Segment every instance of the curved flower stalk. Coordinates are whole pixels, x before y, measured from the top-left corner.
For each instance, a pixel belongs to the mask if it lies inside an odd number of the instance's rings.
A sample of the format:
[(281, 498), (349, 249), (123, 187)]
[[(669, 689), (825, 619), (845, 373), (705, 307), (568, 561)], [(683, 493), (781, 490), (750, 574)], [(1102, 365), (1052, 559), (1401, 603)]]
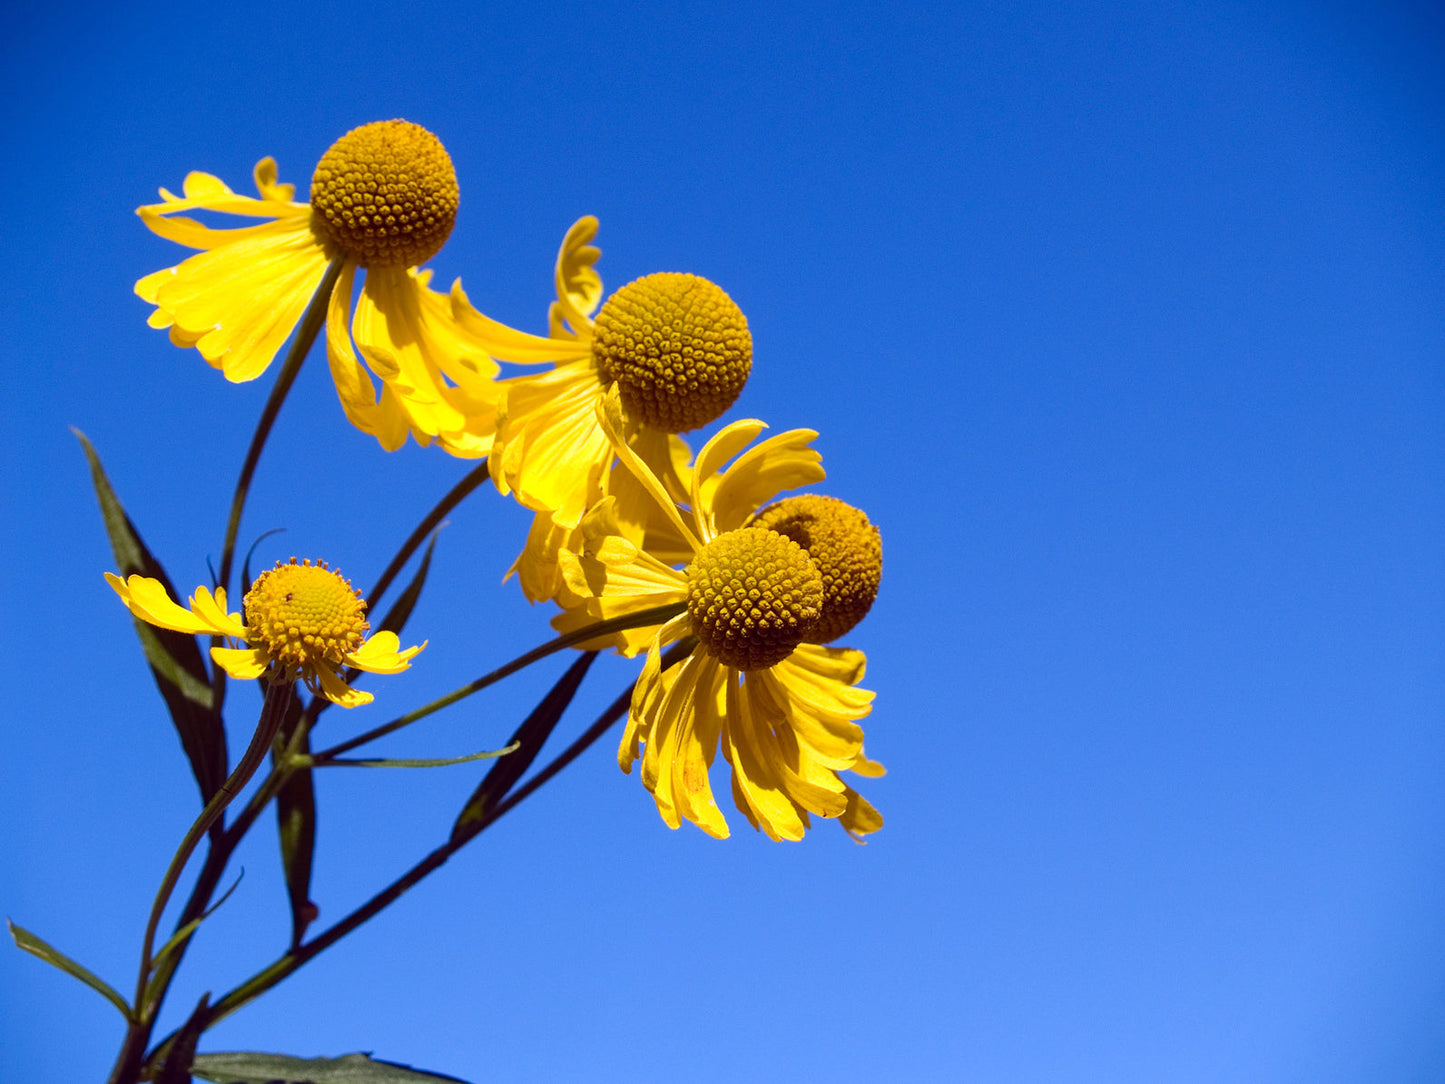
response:
[(127, 580), (106, 572), (106, 580), (136, 617), (159, 627), (187, 633), (219, 636), (246, 643), (247, 647), (212, 647), (211, 657), (228, 675), (242, 680), (266, 677), (273, 683), (302, 681), (311, 691), (346, 709), (372, 702), (372, 694), (349, 687), (341, 674), (346, 667), (379, 674), (396, 674), (410, 668), (410, 661), (426, 644), (401, 650), (397, 635), (385, 630), (367, 638), (366, 603), (348, 581), (322, 563), (298, 563), (294, 560), (259, 574), (243, 601), (244, 615), (227, 612), (225, 589), (198, 587), (184, 608), (169, 597), (160, 581), (134, 574)]
[[(154, 233), (202, 252), (136, 282), (136, 294), (156, 307), (149, 320), (152, 327), (167, 328), (175, 345), (195, 348), (233, 383), (261, 376), (295, 328), (333, 260), (342, 264), (327, 313), (328, 360), (347, 419), (390, 451), (401, 447), (409, 434), (424, 447), (434, 440), (454, 456), (477, 457), (489, 453), (496, 415), (495, 362), (456, 334), (448, 296), (429, 290), (430, 273), (415, 270), (439, 251), (452, 229), (459, 201), (455, 172), (443, 145), (426, 129), (403, 120), (366, 124), (347, 133), (324, 154), (313, 175), (309, 203), (294, 201), (295, 185), (278, 183), (276, 161), (265, 157), (254, 168), (259, 199), (236, 194), (215, 176), (194, 171), (186, 176), (180, 197), (161, 188), (162, 203), (139, 207), (137, 214)], [(269, 220), (241, 228), (214, 229), (179, 213), (197, 210)], [(366, 274), (352, 317), (351, 306), (358, 268)], [(382, 382), (379, 396), (371, 374)]]
[[(867, 664), (863, 652), (820, 646), (815, 635), (835, 600), (809, 550), (784, 533), (748, 521), (779, 492), (824, 478), (812, 431), (794, 429), (753, 445), (764, 424), (742, 420), (725, 428), (704, 446), (691, 473), (690, 509), (683, 511), (623, 439), (614, 395), (597, 412), (624, 463), (669, 518), (691, 552), (681, 571), (632, 544), (618, 527), (613, 499), (604, 500), (584, 519), (580, 552), (563, 551), (562, 561), (571, 594), (580, 600), (553, 620), (560, 632), (664, 604), (685, 604), (687, 610), (664, 624), (619, 634), (605, 642), (627, 655), (647, 652), (617, 756), (625, 773), (640, 759), (642, 779), (665, 822), (676, 829), (684, 818), (720, 839), (730, 833), (710, 786), (709, 769), (719, 748), (731, 766), (733, 801), (754, 826), (775, 839), (801, 840), (812, 815), (838, 819), (855, 839), (882, 826), (882, 816), (838, 774), (882, 775), (883, 767), (865, 757), (860, 720), (870, 712), (873, 693), (857, 688)], [(697, 644), (686, 659), (664, 671), (660, 662), (667, 645), (691, 639)]]
[(489, 465), (496, 487), (536, 513), (526, 549), (514, 567), (530, 600), (548, 599), (564, 588), (557, 567), (558, 552), (571, 542), (585, 512), (605, 496), (617, 496), (619, 523), (637, 544), (677, 549), (670, 526), (626, 471), (615, 469), (616, 456), (609, 438), (596, 421), (596, 406), (612, 387), (619, 391), (620, 427), (627, 440), (678, 501), (685, 499), (688, 445), (677, 435), (715, 421), (738, 397), (751, 370), (752, 345), (746, 319), (728, 295), (705, 278), (664, 272), (627, 284), (602, 303), (603, 287), (594, 266), (601, 253), (592, 243), (599, 224), (591, 215), (574, 222), (560, 246), (555, 272), (557, 300), (550, 305), (547, 338), (518, 332), (476, 311), (458, 282), (452, 289), (453, 315), (473, 346), (507, 363), (553, 363), (547, 371), (502, 379), (495, 443)]

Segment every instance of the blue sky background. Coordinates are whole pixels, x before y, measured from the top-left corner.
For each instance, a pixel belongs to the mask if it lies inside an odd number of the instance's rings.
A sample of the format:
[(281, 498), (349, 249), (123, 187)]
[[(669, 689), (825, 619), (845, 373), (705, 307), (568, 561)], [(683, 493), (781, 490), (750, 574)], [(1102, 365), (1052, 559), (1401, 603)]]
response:
[[(888, 822), (864, 849), (823, 823), (800, 845), (772, 844), (734, 814), (730, 841), (665, 828), (639, 781), (616, 771), (614, 734), (395, 907), (204, 1037), (201, 1050), (262, 1049), (312, 1056), (359, 1051), (480, 1080), (1430, 1081), (1445, 1078), (1445, 196), (1445, 19), (1431, 3), (782, 4), (166, 6), (10, 3), (0, 44), (4, 290), (0, 292), (0, 361), (6, 373), (0, 646), (13, 663), (0, 726), (0, 908), (128, 992), (151, 896), (196, 807), (196, 791), (120, 606), (100, 576), (113, 565), (72, 425), (89, 434), (145, 539), (183, 586), (208, 582), (238, 464), (273, 374), (237, 387), (148, 327), (132, 283), (184, 254), (144, 229), (132, 209), (201, 168), (247, 191), (254, 161), (269, 154), (302, 190), (325, 147), (355, 124), (399, 116), (431, 127), (452, 152), (463, 193), (457, 230), (431, 266), (499, 320), (542, 331), (557, 243), (575, 217), (598, 214), (607, 289), (659, 269), (706, 274), (739, 301), (755, 335), (754, 376), (730, 416), (819, 429), (830, 493), (865, 508), (884, 533), (885, 573), (879, 604), (848, 641), (870, 655), (868, 749), (890, 772), (863, 787)], [(319, 351), (304, 370), (262, 463), (241, 539), (281, 526), (257, 558), (322, 557), (365, 586), (412, 525), (470, 465), (412, 445), (390, 456), (345, 424)], [(410, 631), (431, 644), (407, 675), (373, 682), (377, 705), (323, 721), (334, 741), (439, 695), (546, 637), (549, 614), (499, 582), (528, 525), (516, 507), (483, 490), (452, 516)], [(442, 839), (483, 769), (470, 765), (424, 773), (339, 771), (323, 775), (314, 898), (333, 921)], [(109, 1004), (30, 956), (0, 951), (0, 1041), (10, 1079), (103, 1080), (123, 1032)], [(173, 990), (163, 1028), (275, 958), (290, 932), (272, 825), (264, 819), (241, 852), (242, 886), (203, 929)], [(563, 667), (557, 660), (378, 746), (388, 756), (445, 756), (496, 746)], [(559, 748), (633, 677), (635, 663), (597, 665), (555, 744)], [(234, 759), (254, 722), (244, 689), (228, 701)]]

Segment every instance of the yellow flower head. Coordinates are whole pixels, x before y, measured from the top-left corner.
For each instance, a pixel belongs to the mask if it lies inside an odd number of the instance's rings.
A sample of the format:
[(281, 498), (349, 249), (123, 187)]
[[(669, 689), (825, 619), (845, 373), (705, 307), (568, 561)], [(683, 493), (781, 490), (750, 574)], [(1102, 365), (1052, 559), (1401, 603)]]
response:
[[(254, 169), (259, 199), (235, 194), (215, 176), (194, 172), (186, 177), (181, 197), (161, 188), (162, 202), (137, 209), (143, 221), (154, 233), (203, 252), (139, 280), (136, 294), (156, 306), (149, 324), (168, 329), (175, 345), (197, 348), (208, 362), (235, 383), (260, 377), (296, 327), (333, 260), (341, 264), (327, 313), (328, 360), (347, 418), (392, 451), (411, 435), (423, 446), (435, 441), (455, 456), (482, 456), (490, 450), (498, 399), (495, 361), (457, 336), (448, 298), (427, 288), (431, 273), (414, 270), (439, 251), (454, 225), (459, 191), (451, 160), (437, 137), (414, 123), (394, 119), (365, 125), (346, 133), (323, 156), (313, 176), (310, 203), (294, 202), (294, 185), (278, 183), (275, 161), (266, 157)], [(241, 228), (213, 229), (178, 213), (192, 209), (268, 220)], [(352, 313), (356, 270), (364, 269), (365, 280)], [(379, 397), (372, 376), (382, 381)]]
[(347, 667), (380, 674), (402, 673), (425, 644), (400, 651), (397, 635), (384, 630), (367, 639), (366, 603), (350, 583), (323, 563), (292, 560), (259, 574), (243, 601), (245, 616), (227, 613), (225, 589), (199, 587), (184, 609), (170, 599), (160, 581), (134, 574), (127, 580), (106, 572), (108, 582), (136, 617), (156, 626), (182, 632), (222, 636), (248, 644), (246, 648), (212, 647), (211, 655), (216, 664), (236, 679), (254, 679), (265, 675), (273, 682), (301, 681), (312, 691), (347, 709), (371, 702), (373, 696), (348, 686), (340, 672)]
[[(764, 424), (747, 420), (729, 425), (703, 447), (690, 474), (689, 503), (684, 512), (621, 436), (616, 396), (609, 396), (598, 413), (623, 462), (670, 517), (689, 551), (680, 570), (633, 544), (617, 526), (614, 498), (604, 499), (582, 522), (583, 545), (561, 555), (571, 603), (553, 622), (563, 632), (660, 606), (677, 606), (678, 615), (660, 625), (616, 634), (587, 647), (615, 646), (625, 654), (647, 651), (618, 753), (624, 772), (641, 759), (641, 775), (665, 822), (676, 829), (685, 818), (718, 838), (729, 833), (711, 790), (708, 770), (719, 748), (732, 768), (732, 798), (751, 823), (775, 839), (801, 839), (812, 815), (837, 819), (856, 838), (882, 827), (882, 816), (838, 775), (844, 771), (877, 777), (884, 769), (864, 756), (860, 720), (871, 711), (872, 693), (855, 687), (864, 675), (866, 657), (858, 651), (814, 645), (829, 603), (826, 576), (803, 543), (755, 521), (754, 514), (783, 490), (823, 479), (812, 431), (794, 430), (754, 444)], [(663, 670), (662, 651), (675, 641), (695, 644), (685, 659)]]
[(621, 394), (621, 423), (631, 443), (642, 433), (677, 434), (714, 422), (737, 399), (751, 370), (752, 344), (746, 318), (729, 296), (712, 282), (692, 274), (662, 273), (643, 277), (615, 291), (592, 320), (602, 297), (602, 283), (593, 266), (601, 252), (591, 244), (598, 222), (589, 215), (573, 225), (562, 242), (556, 265), (557, 302), (550, 308), (548, 337), (531, 336), (506, 327), (476, 311), (458, 286), (452, 290), (453, 314), (474, 347), (504, 362), (554, 364), (548, 371), (503, 379), (499, 384), (504, 393), (490, 466), (496, 486), (528, 508), (553, 515), (559, 525), (571, 529), (606, 490), (605, 476), (616, 457), (596, 418), (596, 406), (612, 386)]
[(752, 526), (766, 528), (796, 541), (808, 554), (821, 574), (824, 595), (819, 622), (805, 638), (810, 643), (828, 643), (847, 633), (866, 615), (876, 598), (881, 579), (882, 563), (881, 539), (877, 528), (870, 523), (865, 513), (835, 498), (810, 493), (783, 499), (759, 511), (749, 522)]

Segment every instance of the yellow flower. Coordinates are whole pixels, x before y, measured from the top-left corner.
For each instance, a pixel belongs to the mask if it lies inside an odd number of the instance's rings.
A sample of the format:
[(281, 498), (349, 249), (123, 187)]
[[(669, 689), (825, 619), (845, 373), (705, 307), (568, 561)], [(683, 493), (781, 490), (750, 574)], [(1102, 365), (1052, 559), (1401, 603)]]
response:
[(227, 613), (225, 589), (199, 587), (184, 609), (170, 598), (160, 581), (134, 574), (127, 581), (109, 572), (104, 577), (136, 617), (159, 627), (187, 633), (221, 636), (249, 644), (246, 648), (212, 647), (211, 658), (230, 676), (244, 680), (267, 676), (272, 682), (301, 681), (313, 692), (347, 709), (372, 702), (371, 694), (348, 687), (340, 672), (347, 667), (380, 674), (399, 674), (426, 644), (400, 650), (397, 635), (385, 630), (367, 639), (366, 603), (348, 581), (322, 563), (293, 560), (259, 574), (244, 600), (245, 622), (239, 614)]
[(604, 473), (615, 459), (608, 439), (596, 421), (595, 407), (609, 387), (619, 388), (623, 421), (630, 440), (642, 429), (673, 435), (706, 425), (720, 416), (738, 397), (751, 369), (752, 345), (746, 319), (728, 295), (708, 280), (691, 274), (663, 273), (642, 277), (616, 291), (592, 320), (602, 294), (601, 280), (592, 266), (601, 253), (590, 244), (598, 225), (590, 215), (576, 222), (564, 238), (555, 268), (558, 296), (549, 313), (548, 338), (518, 333), (476, 312), (459, 286), (452, 289), (453, 312), (462, 330), (496, 359), (521, 363), (555, 362), (551, 370), (501, 380), (505, 396), (498, 423), (492, 475), (502, 492), (512, 492), (525, 507), (556, 513), (559, 521), (574, 526), (602, 491)]
[[(793, 430), (750, 446), (765, 425), (755, 420), (730, 424), (702, 448), (691, 473), (690, 509), (682, 512), (638, 456), (621, 441), (615, 401), (610, 398), (598, 412), (625, 463), (668, 514), (689, 550), (685, 569), (677, 569), (629, 542), (616, 526), (615, 500), (605, 499), (584, 518), (581, 552), (563, 552), (563, 567), (574, 597), (583, 600), (553, 620), (560, 632), (670, 603), (682, 611), (664, 624), (621, 633), (588, 647), (615, 646), (625, 654), (648, 651), (617, 755), (624, 772), (641, 759), (641, 775), (665, 822), (676, 829), (685, 818), (715, 837), (727, 837), (728, 827), (712, 793), (708, 771), (719, 747), (732, 769), (732, 794), (738, 809), (773, 839), (800, 840), (813, 815), (838, 819), (855, 839), (882, 826), (882, 817), (838, 773), (881, 776), (882, 766), (865, 758), (860, 720), (870, 712), (873, 693), (855, 687), (866, 670), (863, 652), (811, 644), (831, 605), (824, 574), (808, 550), (787, 535), (747, 521), (780, 491), (823, 479), (813, 431)], [(694, 644), (687, 658), (663, 670), (662, 651), (679, 640)]]
[(737, 399), (751, 369), (752, 344), (745, 317), (724, 291), (699, 276), (671, 273), (648, 275), (617, 290), (596, 312), (604, 291), (595, 267), (597, 220), (587, 215), (569, 229), (559, 250), (555, 273), (557, 300), (549, 309), (547, 338), (518, 332), (479, 313), (457, 283), (452, 289), (453, 315), (472, 346), (502, 361), (525, 364), (554, 363), (547, 371), (505, 379), (490, 467), (497, 488), (536, 512), (526, 547), (513, 567), (529, 600), (545, 600), (564, 590), (557, 562), (560, 549), (575, 541), (584, 512), (607, 494), (617, 495), (620, 523), (634, 543), (667, 548), (670, 526), (625, 470), (617, 469), (615, 453), (596, 419), (596, 406), (610, 387), (618, 388), (627, 440), (678, 499), (685, 499), (688, 446), (677, 434), (713, 422)]
[[(168, 329), (175, 345), (198, 348), (205, 360), (235, 383), (254, 379), (267, 369), (315, 294), (331, 261), (342, 263), (327, 313), (328, 360), (348, 420), (392, 451), (402, 446), (409, 432), (424, 447), (434, 440), (453, 455), (476, 457), (489, 452), (497, 407), (496, 364), (457, 336), (447, 296), (428, 289), (430, 273), (414, 270), (440, 250), (452, 228), (459, 203), (453, 163), (436, 137), (419, 125), (393, 119), (365, 125), (348, 132), (324, 154), (313, 175), (309, 203), (294, 202), (294, 184), (278, 184), (276, 162), (266, 157), (254, 169), (260, 199), (235, 194), (215, 176), (192, 171), (185, 179), (181, 197), (161, 188), (162, 202), (137, 209), (144, 223), (158, 235), (203, 252), (138, 281), (135, 293), (156, 306), (149, 324)], [(177, 214), (192, 209), (269, 220), (242, 228), (216, 229)], [(358, 267), (366, 272), (348, 335), (347, 325)], [(380, 397), (358, 353), (382, 383)]]

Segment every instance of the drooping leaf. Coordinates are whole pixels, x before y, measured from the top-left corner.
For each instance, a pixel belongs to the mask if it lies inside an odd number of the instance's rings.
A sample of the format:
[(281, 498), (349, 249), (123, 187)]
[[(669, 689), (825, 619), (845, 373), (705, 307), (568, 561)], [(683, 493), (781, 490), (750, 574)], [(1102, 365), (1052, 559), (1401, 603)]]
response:
[(533, 762), (573, 698), (583, 678), (596, 657), (596, 652), (586, 652), (579, 656), (533, 711), (515, 731), (509, 744), (517, 743), (517, 751), (498, 761), (488, 772), (461, 812), (453, 828), (452, 841), (457, 842), (476, 834), (484, 827), (492, 811)]
[(213, 1084), (468, 1084), (460, 1078), (417, 1070), (401, 1064), (377, 1060), (364, 1053), (354, 1053), (335, 1058), (301, 1058), (285, 1055), (241, 1052), (196, 1055), (190, 1070), (194, 1075)]
[(203, 994), (194, 1011), (168, 1045), (164, 1061), (154, 1079), (157, 1084), (191, 1084), (192, 1079), (191, 1068), (198, 1040), (205, 1027), (210, 993)]
[(132, 1017), (131, 1008), (115, 989), (86, 968), (57, 950), (42, 939), (7, 919), (7, 926), (18, 948), (29, 952), (81, 981), (107, 998), (129, 1021)]
[[(136, 619), (135, 624), (144, 652), (197, 781), (203, 803), (210, 800), (228, 774), (226, 742), (223, 719), (213, 703), (210, 675), (194, 635), (161, 629)], [(186, 596), (178, 593), (158, 560), (149, 552), (111, 487), (95, 449), (83, 434), (74, 429), (87, 458), (105, 526), (122, 579), (137, 573), (160, 581), (172, 597), (181, 600)]]
[[(292, 918), (292, 947), (299, 945), (307, 928), (320, 912), (309, 896), (316, 831), (316, 809), (312, 770), (309, 766), (294, 769), (278, 792), (276, 804), (281, 854)], [(288, 747), (299, 726), (305, 728), (296, 751), (304, 756), (310, 753), (309, 723), (304, 714), (298, 698), (291, 697), (286, 717), (273, 745), (273, 762)]]

